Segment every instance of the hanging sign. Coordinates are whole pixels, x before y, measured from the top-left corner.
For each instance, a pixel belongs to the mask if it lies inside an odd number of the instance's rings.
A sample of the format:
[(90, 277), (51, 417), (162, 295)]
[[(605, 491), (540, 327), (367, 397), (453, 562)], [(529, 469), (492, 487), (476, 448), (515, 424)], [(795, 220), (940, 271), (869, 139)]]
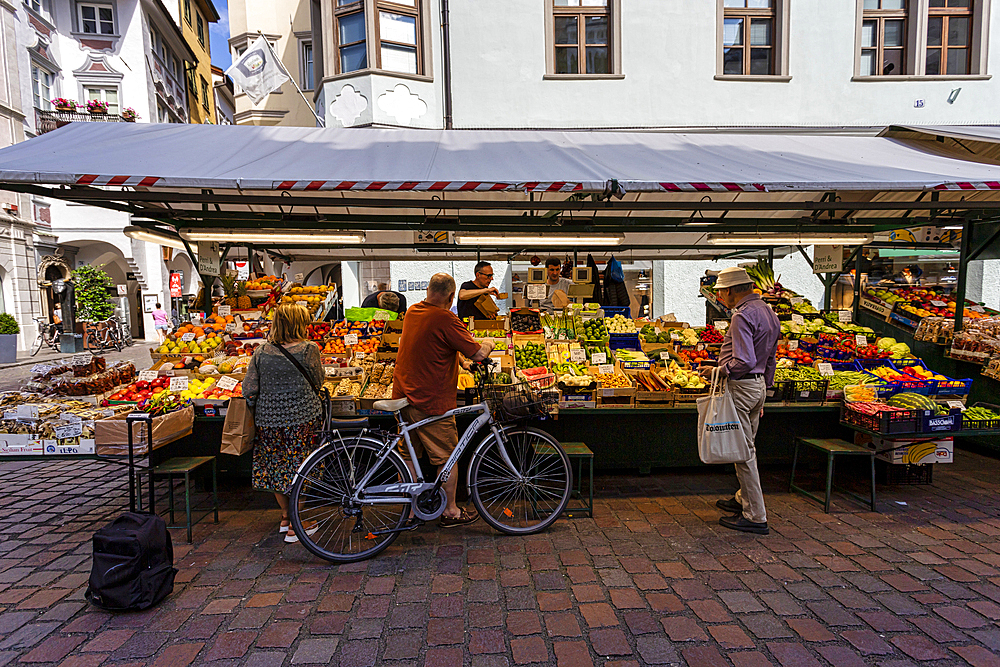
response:
[(214, 241), (198, 241), (198, 270), (200, 274), (208, 276), (220, 276), (220, 250), (219, 243)]
[(249, 279), (249, 261), (235, 261), (234, 264), (236, 268), (238, 280), (245, 281)]
[(814, 245), (813, 274), (826, 273), (833, 273), (840, 272), (844, 266), (844, 246), (840, 245)]
[(525, 286), (525, 298), (530, 301), (535, 300), (543, 301), (546, 297), (546, 284), (529, 284)]
[(170, 296), (173, 298), (180, 298), (182, 295), (182, 274), (175, 272), (170, 274), (169, 279), (169, 286)]
[(125, 285), (118, 285), (116, 286), (117, 290), (117, 295), (120, 296), (126, 296), (127, 294), (127, 286)]

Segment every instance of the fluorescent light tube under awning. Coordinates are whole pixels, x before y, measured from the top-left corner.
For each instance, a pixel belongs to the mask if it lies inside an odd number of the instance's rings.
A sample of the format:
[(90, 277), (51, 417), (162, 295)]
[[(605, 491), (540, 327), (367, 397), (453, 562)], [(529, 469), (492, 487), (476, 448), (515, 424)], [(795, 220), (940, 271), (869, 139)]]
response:
[(273, 246), (303, 244), (316, 244), (327, 243), (333, 245), (358, 244), (364, 243), (366, 236), (362, 233), (334, 233), (314, 232), (307, 230), (268, 230), (246, 231), (215, 229), (204, 229), (202, 230), (186, 230), (181, 232), (181, 236), (189, 241), (212, 241), (234, 243), (259, 243)]
[(576, 236), (554, 235), (517, 236), (470, 234), (455, 234), (456, 245), (504, 246), (517, 246), (521, 247), (548, 246), (571, 247), (576, 245), (593, 247), (600, 246), (618, 246), (624, 241), (622, 236)]
[(709, 244), (724, 246), (734, 246), (763, 245), (767, 246), (798, 245), (862, 245), (874, 242), (874, 234), (746, 234), (709, 234), (706, 239)]

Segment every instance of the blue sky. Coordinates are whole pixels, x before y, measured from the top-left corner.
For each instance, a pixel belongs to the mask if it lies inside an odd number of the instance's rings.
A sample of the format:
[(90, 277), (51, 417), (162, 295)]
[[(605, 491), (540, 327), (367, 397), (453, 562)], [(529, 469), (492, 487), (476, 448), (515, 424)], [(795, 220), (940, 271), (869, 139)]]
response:
[(228, 42), (230, 34), (228, 16), (228, 0), (212, 0), (220, 16), (220, 22), (209, 24), (210, 40), (210, 46), (213, 64), (225, 70), (231, 65), (231, 56), (229, 51)]

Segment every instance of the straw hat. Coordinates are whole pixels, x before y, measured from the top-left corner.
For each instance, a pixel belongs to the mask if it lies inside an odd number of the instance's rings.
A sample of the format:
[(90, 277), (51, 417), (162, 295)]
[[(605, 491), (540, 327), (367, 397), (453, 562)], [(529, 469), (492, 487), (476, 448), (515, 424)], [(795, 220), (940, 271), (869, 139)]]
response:
[(729, 288), (738, 285), (752, 283), (751, 279), (743, 268), (735, 267), (720, 270), (715, 286), (716, 289), (723, 288)]

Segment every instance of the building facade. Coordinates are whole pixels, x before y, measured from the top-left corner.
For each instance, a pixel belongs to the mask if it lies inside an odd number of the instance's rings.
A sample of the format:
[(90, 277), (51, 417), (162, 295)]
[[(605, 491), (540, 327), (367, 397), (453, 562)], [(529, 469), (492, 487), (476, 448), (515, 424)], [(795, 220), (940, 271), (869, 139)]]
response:
[[(125, 122), (134, 111), (137, 122), (188, 123), (190, 117), (185, 72), (198, 61), (174, 18), (160, 0), (26, 0), (13, 8), (19, 67), (4, 72), (19, 72), (18, 91), (25, 105), (18, 140), (54, 130), (68, 122)], [(26, 204), (35, 230), (34, 262), (45, 256), (60, 256), (71, 270), (86, 264), (101, 265), (117, 285), (125, 285), (127, 294), (119, 303), (128, 313), (134, 335), (140, 337), (153, 331), (151, 315), (142, 311), (143, 294), (167, 295), (169, 270), (160, 246), (127, 238), (121, 231), (131, 223), (128, 214), (31, 196)], [(53, 298), (48, 287), (38, 288), (33, 274), (35, 313), (48, 318)], [(59, 110), (56, 98), (76, 101), (76, 111)], [(104, 113), (89, 113), (87, 102), (102, 102)], [(18, 317), (24, 328), (26, 316)]]
[(215, 110), (216, 114), (214, 122), (219, 125), (234, 125), (235, 106), (234, 85), (230, 77), (226, 76), (222, 69), (216, 66), (212, 66), (211, 71)]
[(194, 57), (193, 61), (185, 63), (184, 75), (187, 85), (189, 123), (215, 123), (216, 113), (213, 86), (210, 43), (209, 36), (209, 24), (220, 21), (220, 16), (211, 0), (166, 0), (165, 5), (179, 28)]

